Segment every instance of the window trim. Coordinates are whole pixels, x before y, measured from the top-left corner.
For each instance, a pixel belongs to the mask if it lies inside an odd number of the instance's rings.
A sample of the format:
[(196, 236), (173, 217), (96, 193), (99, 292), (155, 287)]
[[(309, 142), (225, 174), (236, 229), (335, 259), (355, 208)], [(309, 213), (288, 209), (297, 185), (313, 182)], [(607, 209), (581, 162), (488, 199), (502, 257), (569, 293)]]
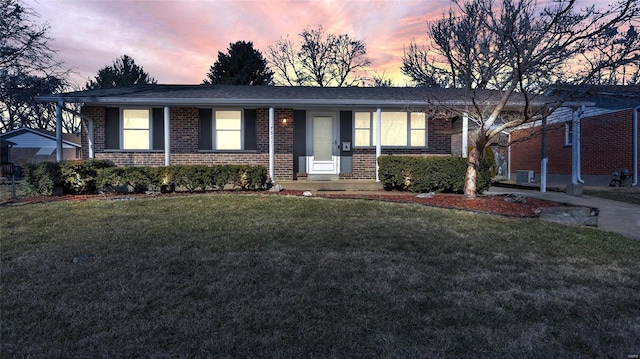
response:
[(565, 122), (565, 141), (564, 146), (572, 146), (573, 144), (573, 130), (572, 123), (570, 122)]
[[(137, 151), (142, 152), (155, 151), (157, 150), (153, 150), (153, 109), (150, 107), (140, 107), (133, 106), (129, 107), (120, 107), (119, 132), (119, 151)], [(147, 110), (148, 114), (148, 119), (147, 117), (148, 125), (148, 148), (125, 148), (124, 145), (125, 138), (124, 117), (124, 112), (127, 110)], [(143, 130), (141, 129), (130, 129), (133, 130)]]
[[(212, 147), (211, 151), (216, 152), (240, 152), (245, 151), (245, 128), (246, 130), (245, 122), (245, 118), (244, 109), (232, 108), (211, 108), (212, 112), (211, 117), (211, 143)], [(240, 112), (240, 149), (218, 149), (217, 146), (216, 136), (217, 132), (216, 125), (217, 124), (216, 117), (216, 113), (219, 111), (231, 111)], [(220, 130), (223, 131), (238, 131), (236, 130)]]
[[(429, 144), (428, 136), (429, 132), (429, 119), (425, 112), (419, 111), (393, 110), (387, 109), (388, 110), (383, 109), (382, 113), (386, 112), (388, 113), (395, 112), (406, 113), (407, 129), (406, 137), (407, 145), (385, 145), (381, 144), (381, 148), (396, 148), (400, 149), (405, 148), (411, 149), (428, 148)], [(375, 148), (376, 146), (375, 142), (376, 136), (374, 129), (376, 118), (376, 110), (353, 110), (353, 137), (352, 141), (354, 145), (353, 148)], [(369, 145), (364, 146), (362, 145), (356, 145), (356, 131), (365, 129), (366, 128), (356, 127), (356, 120), (355, 122), (356, 113), (369, 113)], [(417, 130), (424, 130), (425, 134), (424, 145), (411, 145), (411, 139), (412, 131), (415, 130), (411, 126), (411, 113), (417, 113), (424, 114), (424, 128), (414, 128)]]

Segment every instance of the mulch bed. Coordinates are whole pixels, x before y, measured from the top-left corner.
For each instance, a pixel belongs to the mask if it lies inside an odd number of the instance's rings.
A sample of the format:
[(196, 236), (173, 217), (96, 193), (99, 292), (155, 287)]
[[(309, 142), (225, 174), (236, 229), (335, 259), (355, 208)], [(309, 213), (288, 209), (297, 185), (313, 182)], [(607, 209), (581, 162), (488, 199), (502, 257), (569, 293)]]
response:
[[(537, 216), (540, 208), (568, 206), (562, 203), (527, 197), (524, 203), (505, 201), (505, 195), (482, 195), (472, 200), (466, 199), (463, 195), (455, 194), (437, 194), (431, 198), (418, 198), (414, 193), (385, 192), (378, 193), (365, 192), (361, 194), (354, 192), (315, 192), (314, 197), (346, 199), (361, 199), (408, 203), (415, 203), (429, 206), (478, 212), (514, 217), (533, 217)], [(177, 192), (179, 193), (163, 194), (158, 193), (148, 194), (110, 194), (86, 195), (38, 196), (24, 197), (0, 202), (0, 205), (16, 205), (62, 201), (79, 202), (93, 200), (132, 200), (141, 198), (187, 196), (199, 195), (202, 193), (193, 193)], [(302, 196), (304, 191), (292, 190), (286, 190), (279, 192), (270, 192), (266, 191), (256, 192), (241, 192), (225, 191), (224, 193)]]

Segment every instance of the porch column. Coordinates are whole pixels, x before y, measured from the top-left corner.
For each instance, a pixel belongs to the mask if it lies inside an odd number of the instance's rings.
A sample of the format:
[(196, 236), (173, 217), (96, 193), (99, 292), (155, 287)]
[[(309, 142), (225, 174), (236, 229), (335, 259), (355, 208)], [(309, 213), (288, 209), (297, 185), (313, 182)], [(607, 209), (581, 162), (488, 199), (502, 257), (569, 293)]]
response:
[(62, 112), (63, 102), (59, 100), (56, 105), (56, 158), (57, 162), (61, 162), (63, 159), (63, 152), (62, 129)]
[(541, 171), (540, 188), (540, 192), (546, 192), (547, 180), (547, 166), (548, 162), (547, 153), (547, 117), (542, 118), (542, 128), (541, 151)]
[(274, 167), (275, 145), (275, 110), (272, 106), (269, 109), (269, 173), (270, 181), (274, 184)]
[(165, 166), (169, 166), (170, 164), (170, 109), (167, 105), (164, 108), (164, 148), (165, 162)]
[(469, 122), (469, 118), (467, 113), (465, 112), (462, 119), (463, 120), (462, 125), (462, 141), (461, 146), (462, 158), (467, 158), (468, 154), (468, 138)]
[(381, 108), (376, 109), (376, 125), (377, 131), (375, 135), (376, 135), (376, 182), (380, 182), (379, 173), (379, 168), (378, 159), (381, 155)]
[(87, 125), (88, 137), (87, 135), (88, 143), (88, 154), (90, 159), (91, 159), (95, 158), (94, 149), (94, 131), (93, 120), (91, 119), (87, 119)]
[(580, 157), (579, 134), (579, 119), (576, 110), (572, 110), (572, 119), (571, 123), (572, 133), (571, 153), (572, 163), (572, 184), (578, 184), (580, 181)]

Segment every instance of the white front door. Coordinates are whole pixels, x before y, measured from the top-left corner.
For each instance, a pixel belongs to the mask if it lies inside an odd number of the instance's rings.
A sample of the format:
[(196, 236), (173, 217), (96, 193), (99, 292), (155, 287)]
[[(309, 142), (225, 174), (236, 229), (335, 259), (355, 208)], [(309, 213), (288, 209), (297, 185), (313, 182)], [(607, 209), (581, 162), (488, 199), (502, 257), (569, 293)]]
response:
[(307, 159), (307, 168), (309, 174), (338, 174), (339, 172), (338, 129), (336, 116), (331, 114), (318, 114), (311, 116), (309, 129), (311, 130), (310, 137), (311, 141), (308, 141), (311, 147)]

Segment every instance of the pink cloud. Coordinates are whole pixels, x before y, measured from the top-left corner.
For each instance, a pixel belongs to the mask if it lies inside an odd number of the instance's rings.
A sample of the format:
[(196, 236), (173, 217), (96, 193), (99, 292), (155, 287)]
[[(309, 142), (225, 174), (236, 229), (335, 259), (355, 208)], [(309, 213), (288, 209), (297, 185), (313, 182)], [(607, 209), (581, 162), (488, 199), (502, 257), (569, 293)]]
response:
[(426, 38), (426, 21), (441, 17), (444, 10), (452, 3), (448, 0), (304, 0), (277, 0), (273, 1), (229, 0), (206, 1), (202, 0), (132, 0), (128, 1), (106, 0), (49, 0), (30, 3), (51, 26), (50, 35), (56, 39), (52, 44), (67, 65), (77, 70), (77, 80), (82, 86), (87, 78), (95, 76), (98, 70), (126, 53), (161, 83), (200, 83), (217, 57), (218, 51), (225, 52), (229, 44), (239, 40), (250, 41), (266, 56), (267, 48), (280, 38), (288, 35), (296, 41), (301, 30), (322, 25), (326, 32), (338, 34), (346, 33), (365, 42), (372, 64), (371, 69), (395, 78), (397, 85), (403, 85), (408, 81), (399, 74), (403, 49), (414, 38), (420, 42)]

